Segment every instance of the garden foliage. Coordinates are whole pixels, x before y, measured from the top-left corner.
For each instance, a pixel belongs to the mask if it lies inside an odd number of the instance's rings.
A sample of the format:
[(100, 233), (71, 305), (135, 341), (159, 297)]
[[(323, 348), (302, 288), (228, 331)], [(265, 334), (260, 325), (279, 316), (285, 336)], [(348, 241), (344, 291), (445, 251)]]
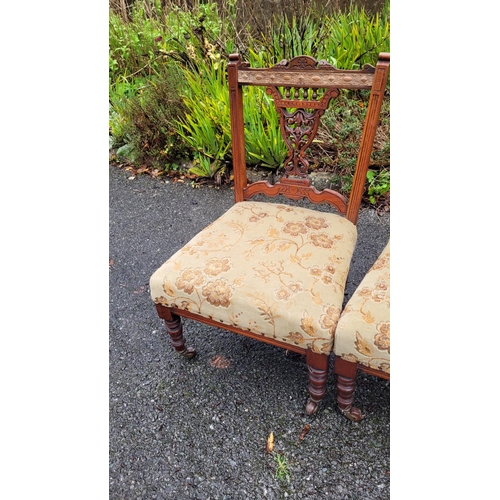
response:
[[(390, 28), (388, 1), (379, 12), (371, 14), (353, 5), (346, 11), (335, 10), (328, 13), (303, 0), (300, 15), (292, 12), (283, 17), (269, 16), (242, 18), (241, 0), (191, 1), (189, 7), (182, 1), (136, 0), (130, 9), (123, 11), (119, 2), (109, 11), (109, 36), (110, 137), (115, 148), (128, 144), (128, 161), (151, 166), (161, 173), (170, 171), (184, 159), (189, 161), (191, 173), (200, 177), (213, 177), (231, 164), (229, 101), (226, 71), (228, 55), (236, 51), (253, 66), (266, 67), (302, 54), (326, 60), (339, 68), (357, 69), (366, 64), (375, 64), (379, 52), (389, 52)], [(343, 114), (337, 113), (334, 105), (327, 113), (317, 141), (311, 149), (315, 159), (313, 167), (332, 171), (332, 182), (343, 191), (348, 192), (357, 155), (355, 131), (366, 110), (367, 98), (364, 92), (348, 92), (340, 97), (347, 106)], [(271, 98), (259, 87), (246, 87), (245, 130), (248, 164), (276, 169), (285, 158), (286, 148), (279, 132), (278, 117), (272, 107)], [(370, 177), (370, 201), (374, 202), (389, 191), (389, 103), (383, 106), (381, 129), (377, 136)]]

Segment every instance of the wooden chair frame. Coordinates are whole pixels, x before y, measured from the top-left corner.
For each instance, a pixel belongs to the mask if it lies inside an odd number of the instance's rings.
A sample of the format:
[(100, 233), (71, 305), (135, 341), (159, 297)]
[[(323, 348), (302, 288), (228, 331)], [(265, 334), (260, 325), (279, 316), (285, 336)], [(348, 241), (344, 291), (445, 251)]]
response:
[[(284, 61), (271, 68), (251, 68), (236, 54), (230, 55), (228, 67), (235, 203), (250, 199), (259, 194), (274, 197), (281, 195), (294, 200), (306, 198), (313, 203), (326, 203), (334, 207), (340, 214), (356, 224), (378, 121), (389, 69), (389, 53), (381, 53), (376, 67), (368, 66), (361, 70), (338, 70), (324, 61), (319, 62), (308, 56), (300, 56), (288, 61)], [(308, 162), (306, 156), (306, 150), (316, 134), (320, 118), (333, 98), (337, 97), (340, 89), (371, 89), (371, 93), (349, 202), (341, 194), (329, 189), (320, 192), (310, 185), (307, 175)], [(281, 180), (273, 185), (263, 180), (248, 185), (246, 173), (243, 101), (242, 85), (256, 85), (266, 87), (266, 92), (273, 96), (277, 111), (280, 115), (282, 133), (290, 153), (284, 165), (285, 173)], [(310, 397), (306, 405), (306, 413), (310, 415), (316, 412), (319, 403), (325, 394), (330, 355), (316, 353), (311, 350), (292, 345), (198, 315), (188, 311), (156, 304), (158, 315), (163, 319), (175, 350), (186, 358), (191, 358), (197, 353), (194, 349), (186, 346), (180, 316), (188, 318), (305, 355), (309, 373), (308, 389)], [(316, 99), (318, 89), (325, 89), (322, 98)], [(278, 89), (285, 88), (285, 95)], [(297, 110), (289, 113), (290, 108)]]
[[(309, 56), (299, 56), (289, 61), (284, 61), (271, 68), (251, 68), (236, 54), (230, 55), (228, 74), (230, 98), (235, 202), (247, 200), (259, 193), (273, 197), (280, 194), (291, 199), (307, 198), (314, 203), (327, 203), (335, 207), (340, 214), (356, 224), (362, 197), (388, 75), (390, 57), (389, 53), (380, 53), (378, 62), (375, 68), (368, 65), (362, 70), (339, 70), (324, 61), (318, 62)], [(266, 181), (260, 181), (247, 185), (245, 153), (242, 85), (266, 86), (268, 93), (272, 94), (282, 121), (286, 118), (283, 113), (283, 108), (295, 108), (306, 109), (310, 106), (317, 110), (315, 118), (315, 129), (310, 135), (306, 145), (299, 150), (294, 148), (292, 154), (304, 157), (307, 146), (313, 141), (319, 120), (333, 98), (337, 97), (340, 89), (367, 89), (371, 91), (349, 202), (338, 192), (328, 189), (318, 192), (305, 177), (308, 173), (294, 171), (292, 176), (287, 172), (285, 177), (272, 186)], [(290, 88), (298, 83), (302, 89), (328, 89), (321, 102), (283, 98), (276, 87)], [(282, 134), (285, 134), (282, 123)]]

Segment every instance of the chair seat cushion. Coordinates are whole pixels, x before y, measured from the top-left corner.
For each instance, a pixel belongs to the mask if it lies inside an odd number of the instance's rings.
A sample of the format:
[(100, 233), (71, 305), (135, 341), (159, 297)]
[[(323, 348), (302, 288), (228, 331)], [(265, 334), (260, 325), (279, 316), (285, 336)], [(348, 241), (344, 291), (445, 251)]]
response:
[(365, 276), (347, 304), (340, 317), (335, 335), (334, 354), (348, 361), (355, 362), (390, 374), (390, 243), (389, 241), (377, 260)]
[(330, 353), (333, 347), (333, 336), (340, 315), (347, 276), (357, 237), (356, 227), (348, 220), (338, 215), (304, 208), (272, 203), (243, 201), (235, 204), (225, 214), (199, 233), (185, 246), (178, 251), (153, 274), (150, 280), (151, 296), (155, 303), (187, 311), (229, 325), (319, 353)]

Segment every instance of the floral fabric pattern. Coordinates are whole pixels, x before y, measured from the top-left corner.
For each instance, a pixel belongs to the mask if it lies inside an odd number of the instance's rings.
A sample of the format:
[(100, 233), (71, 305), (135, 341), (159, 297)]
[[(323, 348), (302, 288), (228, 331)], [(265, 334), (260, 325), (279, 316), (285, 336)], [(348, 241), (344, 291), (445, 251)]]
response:
[(309, 209), (271, 203), (246, 201), (237, 203), (222, 216), (203, 230), (159, 268), (150, 279), (151, 296), (155, 303), (191, 312), (230, 325), (320, 353), (331, 353), (333, 346), (333, 338), (341, 310), (346, 279), (357, 237), (356, 227), (348, 220), (336, 214), (319, 212)]
[(334, 353), (347, 361), (356, 362), (385, 372), (390, 374), (390, 242), (388, 242), (384, 250), (368, 272), (347, 304), (340, 318), (335, 334)]

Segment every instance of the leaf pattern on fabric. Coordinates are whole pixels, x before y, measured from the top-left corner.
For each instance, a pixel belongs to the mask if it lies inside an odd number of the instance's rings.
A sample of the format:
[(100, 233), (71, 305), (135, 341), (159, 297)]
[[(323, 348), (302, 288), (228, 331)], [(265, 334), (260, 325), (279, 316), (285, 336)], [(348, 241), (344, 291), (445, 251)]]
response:
[(317, 327), (316, 321), (312, 317), (308, 315), (307, 311), (304, 311), (303, 314), (301, 324), (301, 328), (308, 336), (313, 337), (317, 337), (316, 333)]
[(368, 343), (367, 340), (360, 335), (357, 331), (355, 335), (356, 341), (355, 339), (356, 350), (362, 355), (370, 357), (372, 354), (372, 352)]

